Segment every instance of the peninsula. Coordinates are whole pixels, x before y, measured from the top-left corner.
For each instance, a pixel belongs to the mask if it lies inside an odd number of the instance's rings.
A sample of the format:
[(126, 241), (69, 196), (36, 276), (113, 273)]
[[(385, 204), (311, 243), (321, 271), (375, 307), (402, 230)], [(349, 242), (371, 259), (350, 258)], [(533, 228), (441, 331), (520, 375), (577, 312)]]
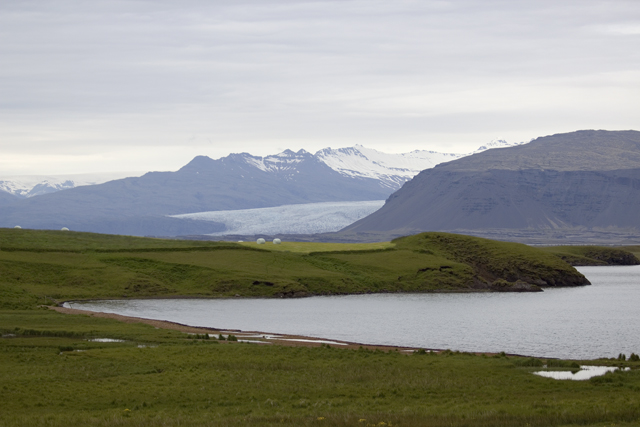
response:
[(265, 244), (168, 240), (71, 232), (16, 229), (0, 229), (0, 264), (4, 276), (0, 302), (3, 308), (26, 308), (47, 302), (75, 299), (163, 297), (295, 297), (323, 295), (395, 292), (472, 292), (495, 291), (538, 291), (547, 286), (577, 286), (590, 284), (586, 278), (558, 256), (543, 250), (519, 244), (445, 233), (425, 233), (396, 239), (386, 243), (362, 244), (284, 243), (276, 245), (270, 242)]

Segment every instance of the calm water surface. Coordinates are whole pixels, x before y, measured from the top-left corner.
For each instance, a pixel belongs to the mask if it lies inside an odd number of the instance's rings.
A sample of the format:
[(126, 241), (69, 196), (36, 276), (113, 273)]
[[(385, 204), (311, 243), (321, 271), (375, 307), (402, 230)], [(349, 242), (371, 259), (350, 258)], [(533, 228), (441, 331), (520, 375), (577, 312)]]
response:
[(622, 267), (578, 267), (592, 283), (590, 287), (547, 289), (541, 293), (411, 294), (388, 294), (316, 297), (296, 299), (162, 300), (136, 300), (69, 303), (74, 308), (171, 321), (196, 326), (292, 334), (372, 344), (380, 344), (466, 351), (506, 352), (533, 356), (587, 359), (616, 356), (620, 353), (640, 353), (640, 266)]

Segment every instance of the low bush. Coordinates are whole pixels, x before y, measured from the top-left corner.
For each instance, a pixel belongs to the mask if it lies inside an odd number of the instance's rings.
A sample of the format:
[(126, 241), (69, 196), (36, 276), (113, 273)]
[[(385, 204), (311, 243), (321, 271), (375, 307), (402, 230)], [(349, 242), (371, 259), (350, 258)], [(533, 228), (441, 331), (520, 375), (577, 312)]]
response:
[(517, 358), (513, 359), (513, 362), (515, 366), (524, 367), (540, 367), (544, 366), (544, 364), (542, 360), (536, 358), (530, 357), (528, 358)]
[(580, 369), (580, 365), (577, 362), (573, 361), (569, 361), (554, 359), (548, 359), (546, 362), (547, 367), (560, 368)]

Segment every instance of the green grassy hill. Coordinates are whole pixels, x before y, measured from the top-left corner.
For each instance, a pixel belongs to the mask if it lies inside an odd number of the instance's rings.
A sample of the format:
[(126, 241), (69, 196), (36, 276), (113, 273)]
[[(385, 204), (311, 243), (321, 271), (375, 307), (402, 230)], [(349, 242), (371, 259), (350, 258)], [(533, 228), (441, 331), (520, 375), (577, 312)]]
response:
[(275, 297), (380, 292), (411, 292), (505, 290), (539, 290), (538, 286), (569, 286), (589, 284), (582, 275), (558, 258), (543, 251), (523, 245), (442, 233), (428, 233), (397, 239), (390, 243), (349, 245), (339, 244), (300, 244), (266, 245), (152, 239), (70, 232), (0, 229), (0, 308), (26, 308), (54, 300), (107, 298), (190, 296), (214, 297), (253, 296)]

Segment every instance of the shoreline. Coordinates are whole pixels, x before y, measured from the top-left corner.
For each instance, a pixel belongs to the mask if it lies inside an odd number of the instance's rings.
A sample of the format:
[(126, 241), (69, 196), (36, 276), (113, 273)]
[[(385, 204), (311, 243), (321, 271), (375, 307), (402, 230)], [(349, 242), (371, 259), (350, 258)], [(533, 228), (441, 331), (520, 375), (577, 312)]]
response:
[[(237, 337), (240, 342), (250, 342), (258, 345), (273, 344), (288, 346), (317, 347), (324, 345), (332, 345), (338, 348), (355, 349), (364, 348), (370, 350), (401, 351), (410, 352), (421, 350), (439, 352), (445, 350), (439, 349), (432, 349), (387, 345), (376, 345), (313, 337), (260, 331), (245, 331), (233, 329), (221, 329), (209, 327), (193, 326), (170, 321), (120, 315), (113, 313), (98, 312), (57, 306), (46, 306), (50, 309), (63, 314), (80, 314), (95, 317), (112, 319), (126, 323), (143, 323), (157, 328), (174, 330), (186, 333), (202, 334), (206, 333), (227, 335), (231, 334)], [(494, 353), (477, 353), (490, 355)]]
[[(111, 319), (126, 323), (140, 323), (147, 324), (156, 328), (174, 330), (186, 333), (199, 334), (212, 334), (233, 335), (238, 338), (238, 342), (259, 345), (278, 345), (294, 347), (311, 347), (330, 346), (335, 348), (355, 350), (364, 349), (374, 351), (396, 351), (408, 354), (422, 350), (437, 353), (449, 351), (479, 355), (492, 356), (499, 354), (491, 352), (469, 352), (447, 349), (433, 349), (421, 347), (409, 347), (403, 346), (370, 344), (344, 341), (331, 339), (260, 331), (244, 331), (240, 330), (193, 326), (170, 321), (120, 315), (113, 313), (98, 312), (57, 306), (46, 306), (50, 309), (62, 314), (80, 314), (95, 317)], [(519, 354), (505, 353), (506, 356), (519, 357), (535, 357)], [(228, 341), (220, 341), (224, 343), (232, 343)], [(546, 357), (543, 359), (558, 359)]]
[(123, 294), (122, 296), (82, 298), (60, 301), (50, 298), (54, 303), (61, 306), (66, 303), (79, 302), (102, 301), (126, 301), (131, 299), (140, 300), (147, 300), (182, 299), (187, 300), (192, 299), (215, 300), (250, 299), (296, 299), (320, 297), (340, 297), (364, 295), (399, 294), (414, 294), (418, 295), (427, 294), (463, 294), (494, 293), (498, 294), (505, 293), (533, 293), (544, 292), (545, 289), (562, 288), (574, 288), (586, 286), (590, 286), (591, 283), (584, 285), (576, 285), (566, 286), (562, 285), (552, 286), (545, 286), (535, 290), (509, 289), (506, 290), (493, 288), (475, 288), (433, 289), (417, 291), (407, 291), (401, 290), (391, 291), (385, 290), (342, 293), (321, 293), (299, 292), (291, 294), (259, 295), (195, 295), (131, 295)]

